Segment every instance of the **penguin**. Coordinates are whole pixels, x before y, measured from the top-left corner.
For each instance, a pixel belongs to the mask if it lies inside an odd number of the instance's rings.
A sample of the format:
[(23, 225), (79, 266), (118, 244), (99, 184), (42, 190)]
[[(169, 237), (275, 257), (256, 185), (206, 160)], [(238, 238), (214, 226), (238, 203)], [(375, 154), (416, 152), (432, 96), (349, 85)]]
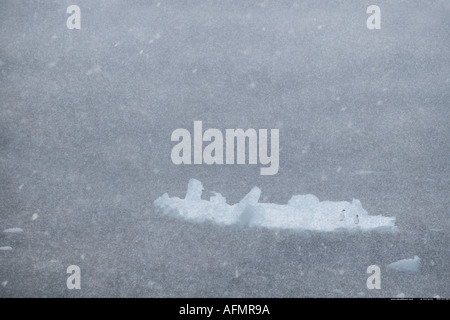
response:
[(359, 223), (359, 217), (357, 214), (354, 218), (354, 223), (357, 224)]
[(343, 221), (345, 218), (345, 209), (342, 209), (342, 210), (340, 214), (340, 221)]

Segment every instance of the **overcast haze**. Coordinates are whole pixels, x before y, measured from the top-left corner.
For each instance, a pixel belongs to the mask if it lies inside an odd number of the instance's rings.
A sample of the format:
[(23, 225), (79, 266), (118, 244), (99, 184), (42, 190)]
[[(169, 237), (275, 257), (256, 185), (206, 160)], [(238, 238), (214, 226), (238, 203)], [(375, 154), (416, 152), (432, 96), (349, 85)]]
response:
[[(450, 165), (450, 4), (446, 1), (45, 1), (0, 1), (0, 247), (9, 246), (13, 249), (0, 251), (0, 297), (394, 297), (402, 293), (407, 297), (450, 297), (449, 205)], [(359, 200), (370, 215), (396, 216), (397, 233), (325, 233), (274, 230), (192, 223), (157, 213), (152, 202), (164, 193), (183, 198), (190, 178), (201, 180), (207, 191), (220, 191), (230, 203), (236, 203), (256, 185), (261, 189), (264, 202), (286, 203), (293, 194), (314, 194), (321, 200)], [(194, 120), (203, 120), (203, 128), (232, 129), (280, 129), (280, 167), (277, 175), (260, 176), (260, 165), (174, 165), (171, 160), (171, 133), (179, 127), (193, 131)], [(387, 264), (417, 255), (421, 260), (420, 272), (409, 274), (386, 269)], [(366, 29), (366, 8), (373, 3), (381, 7), (381, 30)], [(66, 267), (77, 264), (81, 269), (81, 290), (70, 290), (66, 286)], [(74, 4), (81, 8), (81, 30), (68, 30), (66, 7)], [(381, 266), (381, 290), (367, 290), (368, 265)], [(12, 227), (23, 228), (22, 234), (1, 232)]]

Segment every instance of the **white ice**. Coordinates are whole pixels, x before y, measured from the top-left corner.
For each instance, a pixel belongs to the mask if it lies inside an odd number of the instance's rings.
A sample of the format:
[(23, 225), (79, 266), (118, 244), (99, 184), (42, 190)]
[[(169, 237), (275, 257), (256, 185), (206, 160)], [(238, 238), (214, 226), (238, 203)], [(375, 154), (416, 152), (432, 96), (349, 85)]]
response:
[(388, 269), (391, 269), (396, 271), (413, 273), (418, 272), (420, 268), (420, 259), (418, 256), (414, 256), (414, 258), (412, 259), (403, 259), (395, 262), (388, 265), (387, 266)]
[[(171, 197), (166, 193), (161, 196), (153, 202), (158, 212), (196, 222), (204, 222), (208, 221), (224, 225), (239, 225), (251, 227), (258, 227), (282, 229), (307, 230), (321, 231), (356, 230), (366, 231), (371, 230), (379, 230), (396, 231), (395, 217), (387, 217), (380, 215), (375, 216), (369, 215), (362, 205), (360, 201), (355, 199), (351, 202), (341, 201), (320, 201), (315, 195), (294, 195), (285, 205), (270, 203), (259, 203), (261, 190), (255, 186), (238, 204), (229, 205), (221, 194), (214, 192), (209, 200), (201, 199), (203, 187), (200, 181), (191, 178), (188, 185), (188, 189), (185, 198)], [(345, 209), (345, 219), (340, 222), (340, 212)], [(355, 215), (358, 215), (358, 223), (355, 223)]]
[(8, 233), (19, 233), (23, 232), (23, 229), (19, 228), (10, 228), (3, 230), (3, 232)]
[(2, 246), (4, 247), (0, 247), (0, 251), (8, 251), (12, 250), (12, 247), (8, 246)]

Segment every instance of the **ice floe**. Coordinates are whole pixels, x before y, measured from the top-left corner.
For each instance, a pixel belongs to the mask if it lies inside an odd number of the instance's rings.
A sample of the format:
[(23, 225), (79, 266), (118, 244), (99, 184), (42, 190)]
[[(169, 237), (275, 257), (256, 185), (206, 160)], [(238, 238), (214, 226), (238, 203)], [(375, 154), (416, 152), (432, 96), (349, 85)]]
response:
[[(254, 187), (240, 202), (232, 205), (226, 203), (226, 199), (219, 193), (213, 192), (209, 200), (202, 199), (203, 185), (199, 180), (191, 179), (188, 184), (188, 188), (185, 198), (171, 197), (166, 193), (155, 200), (154, 204), (157, 211), (172, 216), (199, 223), (207, 221), (223, 225), (235, 225), (281, 229), (322, 231), (326, 232), (344, 230), (366, 231), (375, 230), (396, 231), (395, 217), (388, 217), (380, 215), (369, 215), (359, 200), (354, 199), (350, 202), (344, 201), (320, 201), (315, 195), (293, 195), (287, 204), (263, 203), (259, 202), (261, 191), (258, 187)], [(342, 210), (345, 210), (345, 216), (342, 220)]]
[(19, 228), (10, 228), (3, 230), (3, 232), (8, 233), (22, 233), (23, 231), (23, 229)]

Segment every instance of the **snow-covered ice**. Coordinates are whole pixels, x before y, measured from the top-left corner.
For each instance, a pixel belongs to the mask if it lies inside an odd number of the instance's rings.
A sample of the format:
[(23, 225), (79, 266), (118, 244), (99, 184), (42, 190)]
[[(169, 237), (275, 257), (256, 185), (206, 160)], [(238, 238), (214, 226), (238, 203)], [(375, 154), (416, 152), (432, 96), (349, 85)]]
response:
[(404, 272), (415, 273), (419, 271), (420, 267), (420, 259), (418, 256), (414, 256), (414, 258), (412, 259), (403, 259), (387, 265), (387, 268), (390, 269), (397, 271)]
[(3, 230), (3, 232), (8, 233), (22, 233), (23, 231), (23, 229), (19, 228), (10, 228)]
[[(359, 230), (363, 231), (372, 230), (381, 230), (396, 231), (395, 217), (375, 216), (369, 215), (359, 200), (355, 199), (351, 202), (343, 201), (321, 201), (314, 195), (293, 195), (286, 205), (259, 202), (261, 191), (258, 187), (254, 187), (239, 203), (231, 205), (227, 204), (226, 199), (219, 193), (214, 192), (209, 200), (202, 199), (203, 185), (199, 180), (191, 179), (188, 184), (188, 188), (185, 198), (171, 197), (166, 193), (155, 200), (154, 204), (157, 210), (165, 214), (196, 222), (203, 222), (208, 221), (224, 225), (239, 225), (243, 226), (281, 229), (308, 230), (320, 231)], [(341, 222), (341, 212), (345, 208), (345, 218)], [(358, 223), (355, 223), (355, 216), (358, 216)]]

